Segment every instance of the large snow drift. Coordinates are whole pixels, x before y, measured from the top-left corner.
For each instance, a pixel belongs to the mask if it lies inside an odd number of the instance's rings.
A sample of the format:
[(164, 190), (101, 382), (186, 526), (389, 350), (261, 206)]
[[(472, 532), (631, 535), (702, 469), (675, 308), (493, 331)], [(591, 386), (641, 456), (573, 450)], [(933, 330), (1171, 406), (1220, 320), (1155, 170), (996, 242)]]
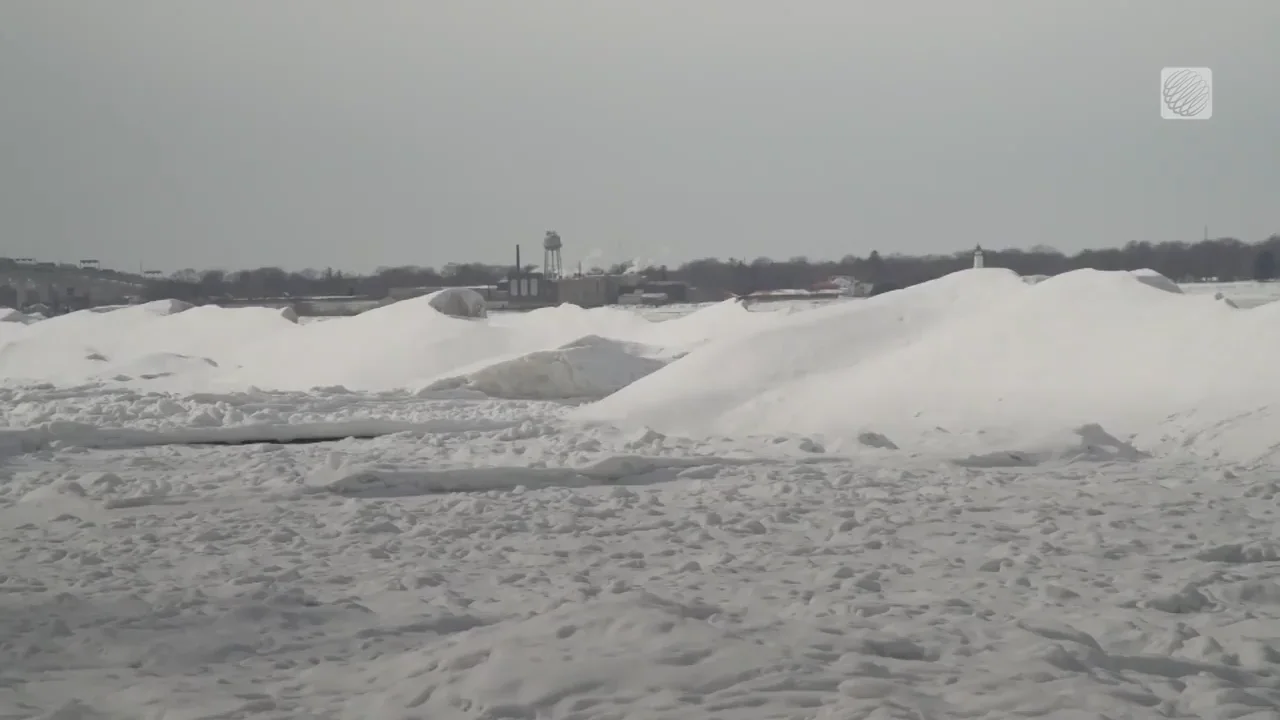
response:
[[(749, 313), (739, 307), (714, 306), (674, 320), (655, 323), (629, 310), (610, 308), (591, 310), (568, 306), (482, 318), (476, 317), (478, 292), (460, 293), (443, 292), (395, 303), (352, 317), (300, 324), (279, 309), (192, 307), (181, 303), (162, 302), (98, 312), (80, 311), (34, 324), (8, 323), (0, 325), (0, 381), (68, 386), (89, 382), (142, 382), (149, 389), (183, 393), (250, 389), (299, 390), (335, 386), (372, 391), (421, 388), (438, 380), (459, 377), (499, 363), (508, 363), (471, 379), (500, 396), (513, 392), (528, 397), (562, 397), (571, 392), (594, 398), (661, 366), (663, 360), (710, 339), (751, 331), (778, 321), (774, 313)], [(541, 377), (553, 386), (532, 388), (546, 368), (517, 380), (503, 373), (523, 373), (556, 357), (561, 364), (557, 378)], [(619, 343), (577, 348), (563, 346), (591, 336)], [(436, 308), (443, 303), (446, 310), (470, 316), (455, 318)], [(564, 376), (570, 366), (582, 371)]]
[[(1173, 429), (1185, 437), (1192, 427), (1225, 422), (1242, 408), (1280, 404), (1279, 312), (1269, 306), (1245, 312), (1208, 298), (1166, 292), (1148, 275), (1080, 270), (1030, 285), (1004, 269), (963, 271), (922, 285), (863, 301), (826, 308), (790, 318), (785, 324), (706, 345), (664, 369), (575, 414), (579, 419), (653, 428), (666, 433), (742, 435), (802, 433), (851, 440), (868, 431), (881, 432), (903, 447), (925, 443), (966, 452), (995, 452), (1096, 422), (1112, 432), (1139, 433), (1147, 443), (1165, 440), (1174, 414), (1182, 418)], [(1249, 447), (1263, 450), (1262, 426), (1247, 431)]]
[[(150, 359), (164, 354), (213, 359), (216, 363), (247, 343), (298, 328), (275, 309), (261, 308), (225, 309), (214, 306), (195, 307), (174, 301), (161, 301), (104, 312), (79, 311), (16, 328), (16, 332), (0, 333), (0, 378), (70, 385), (146, 370)], [(207, 376), (208, 363), (198, 363), (200, 374), (189, 378), (192, 387), (199, 387)]]

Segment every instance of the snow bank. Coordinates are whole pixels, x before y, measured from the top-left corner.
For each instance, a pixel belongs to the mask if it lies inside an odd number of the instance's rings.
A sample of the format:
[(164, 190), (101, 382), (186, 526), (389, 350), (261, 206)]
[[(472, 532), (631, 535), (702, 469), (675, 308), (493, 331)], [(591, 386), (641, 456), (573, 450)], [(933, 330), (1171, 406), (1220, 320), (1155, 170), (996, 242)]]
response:
[(182, 301), (174, 299), (152, 301), (138, 306), (136, 306), (138, 310), (151, 314), (164, 316), (177, 314), (188, 310), (194, 307), (192, 304)]
[(999, 268), (961, 272), (924, 285), (857, 302), (839, 304), (784, 317), (755, 332), (743, 332), (697, 349), (681, 360), (618, 393), (577, 413), (580, 418), (667, 427), (676, 432), (716, 432), (736, 423), (728, 422), (745, 404), (775, 389), (844, 369), (912, 342), (932, 328), (969, 315), (974, 311), (1008, 302), (1026, 288), (1016, 274)]
[[(1078, 271), (1029, 284), (1006, 270), (982, 269), (965, 271), (891, 294), (793, 316), (776, 326), (709, 344), (614, 395), (574, 412), (578, 419), (652, 428), (668, 433), (739, 435), (800, 433), (853, 440), (866, 431), (882, 432), (906, 449), (929, 445), (949, 452), (982, 454), (1031, 447), (1047, 435), (1097, 423), (1113, 433), (1141, 433), (1148, 442), (1164, 442), (1169, 416), (1203, 407), (1212, 398), (1216, 407), (1280, 403), (1280, 333), (1266, 308), (1242, 312), (1220, 302), (1153, 289), (1163, 284), (1149, 273)], [(1178, 427), (1184, 438), (1196, 431), (1190, 423)]]
[(1141, 269), (1130, 272), (1132, 275), (1141, 282), (1148, 285), (1171, 293), (1182, 294), (1182, 289), (1172, 280), (1158, 272), (1150, 269)]
[(585, 337), (556, 349), (533, 352), (516, 358), (495, 363), (462, 375), (438, 380), (424, 387), (423, 394), (452, 390), (471, 390), (494, 398), (544, 399), (600, 398), (615, 392), (665, 366), (668, 361), (660, 358), (658, 349), (632, 343), (627, 343), (592, 335)]
[[(280, 310), (261, 308), (226, 309), (214, 306), (195, 307), (175, 301), (162, 301), (105, 312), (79, 311), (22, 327), (0, 337), (0, 378), (23, 381), (37, 381), (68, 385), (123, 375), (173, 373), (172, 362), (162, 369), (151, 369), (159, 357), (187, 356), (211, 360), (214, 365), (225, 365), (241, 346), (298, 327), (282, 316)], [(193, 365), (204, 375), (209, 363), (199, 362)]]
[(564, 304), (557, 306), (538, 309), (526, 312), (496, 314), (489, 317), (489, 324), (523, 337), (548, 339), (555, 338), (554, 342), (544, 345), (539, 349), (549, 349), (588, 335), (600, 335), (622, 340), (646, 341), (646, 334), (659, 324), (646, 319), (633, 310), (611, 307), (586, 309), (570, 304)]
[[(476, 318), (483, 304), (478, 293), (454, 289), (381, 307), (356, 316), (302, 324), (289, 309), (194, 307), (177, 301), (73, 313), (34, 325), (0, 324), (0, 378), (15, 383), (49, 382), (62, 387), (90, 382), (145, 383), (146, 389), (179, 392), (228, 392), (250, 388), (294, 390), (336, 386), (368, 391), (413, 389), (498, 366), (466, 381), (501, 396), (564, 398), (568, 392), (596, 398), (661, 367), (661, 362), (711, 337), (747, 331), (777, 321), (768, 314), (716, 306), (670, 322), (654, 322), (630, 310), (607, 308), (587, 310), (569, 305), (523, 313)], [(587, 336), (620, 344), (565, 347)], [(648, 344), (651, 348), (626, 347), (626, 343)]]
[(791, 313), (785, 312), (752, 312), (740, 301), (731, 299), (701, 309), (683, 316), (652, 325), (646, 335), (648, 342), (666, 347), (690, 348), (713, 338), (722, 339), (760, 330), (780, 324)]
[(19, 323), (24, 323), (28, 322), (28, 316), (21, 312), (10, 308), (0, 307), (0, 322)]

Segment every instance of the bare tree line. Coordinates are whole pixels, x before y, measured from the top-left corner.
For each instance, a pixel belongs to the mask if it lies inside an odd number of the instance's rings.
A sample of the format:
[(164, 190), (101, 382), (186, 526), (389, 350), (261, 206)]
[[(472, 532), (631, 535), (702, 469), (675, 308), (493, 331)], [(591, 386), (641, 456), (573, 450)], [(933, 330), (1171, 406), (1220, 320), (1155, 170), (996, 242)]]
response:
[[(290, 272), (274, 266), (237, 271), (187, 269), (148, 284), (147, 297), (202, 301), (221, 298), (260, 298), (352, 295), (376, 298), (385, 297), (391, 288), (493, 285), (512, 270), (511, 266), (474, 263), (450, 263), (441, 267), (415, 266), (384, 267), (367, 276), (330, 269)], [(984, 250), (986, 266), (1009, 268), (1023, 275), (1054, 275), (1076, 269), (1131, 270), (1150, 268), (1180, 282), (1206, 280), (1227, 281), (1276, 279), (1280, 233), (1260, 242), (1248, 243), (1231, 237), (1194, 242), (1132, 242), (1120, 248), (1086, 250), (1070, 255), (1042, 245), (1026, 249)], [(751, 260), (703, 258), (675, 267), (648, 267), (639, 271), (647, 279), (681, 281), (713, 293), (735, 293), (809, 287), (835, 276), (851, 276), (874, 285), (880, 291), (918, 284), (972, 265), (971, 249), (947, 255), (914, 256), (873, 251), (868, 257), (848, 255), (838, 260), (811, 260), (802, 256), (780, 261), (761, 257)], [(624, 273), (630, 264), (619, 263), (612, 266), (591, 268), (589, 273)]]

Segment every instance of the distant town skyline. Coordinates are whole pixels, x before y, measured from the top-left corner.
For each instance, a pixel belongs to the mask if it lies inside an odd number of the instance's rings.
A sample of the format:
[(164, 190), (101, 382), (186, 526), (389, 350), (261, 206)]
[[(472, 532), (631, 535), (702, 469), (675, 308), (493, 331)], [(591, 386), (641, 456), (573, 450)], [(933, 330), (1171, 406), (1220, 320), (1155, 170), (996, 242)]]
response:
[[(847, 253), (835, 256), (765, 255), (751, 257), (713, 256), (678, 258), (667, 262), (647, 261), (642, 258), (593, 258), (590, 263), (585, 260), (563, 267), (563, 273), (570, 275), (580, 271), (610, 268), (625, 265), (640, 271), (665, 267), (676, 268), (706, 259), (727, 263), (739, 262), (750, 264), (762, 258), (783, 264), (799, 258), (816, 265), (831, 262), (839, 262), (851, 255), (863, 259), (877, 255), (921, 259), (932, 257), (967, 256), (985, 252), (997, 254), (1006, 251), (1020, 251), (1034, 254), (1044, 251), (1054, 251), (1070, 259), (1084, 253), (1124, 249), (1129, 243), (1112, 246), (1083, 247), (1071, 252), (1041, 244), (1030, 246), (983, 246), (979, 243), (971, 247), (918, 253), (872, 250), (865, 253)], [(193, 272), (200, 273), (215, 271), (230, 273), (275, 268), (291, 273), (320, 272), (338, 272), (351, 275), (366, 275), (397, 268), (428, 268), (438, 271), (452, 265), (480, 265), (491, 267), (515, 267), (514, 255), (507, 261), (494, 261), (458, 259), (439, 262), (409, 262), (380, 265), (372, 268), (347, 268), (312, 264), (284, 265), (222, 266), (158, 268), (139, 261), (136, 267), (114, 266), (97, 259), (69, 259), (3, 258), (15, 261), (20, 266), (36, 268), (43, 266), (75, 266), (81, 269), (105, 270), (158, 278)], [(1235, 239), (1251, 246), (1258, 246), (1280, 236), (1280, 231), (1259, 239), (1237, 238), (1231, 235), (1210, 235), (1206, 232), (1202, 239), (1207, 240)], [(542, 253), (531, 256), (523, 246), (520, 267), (542, 270)], [(1142, 241), (1154, 246), (1177, 242), (1192, 244), (1196, 241), (1175, 240), (1171, 241)]]
[[(118, 270), (283, 267), (369, 272), (380, 266), (511, 262), (517, 242), (538, 263), (544, 230), (563, 235), (565, 267), (630, 261), (674, 265), (693, 259), (939, 253), (1047, 245), (1068, 253), (1135, 242), (1197, 241), (1204, 231), (1256, 243), (1279, 230), (1280, 164), (1274, 149), (1280, 74), (1280, 2), (1141, 0), (1115, 5), (1067, 0), (923, 0), (894, 4), (839, 0), (700, 0), (696, 3), (430, 2), (312, 0), (306, 7), (238, 0), (182, 5), (135, 0), (96, 4), (11, 0), (0, 8), (0, 255), (71, 263), (91, 258)], [(1212, 68), (1213, 119), (1183, 122), (1160, 119), (1158, 78), (1166, 65)]]

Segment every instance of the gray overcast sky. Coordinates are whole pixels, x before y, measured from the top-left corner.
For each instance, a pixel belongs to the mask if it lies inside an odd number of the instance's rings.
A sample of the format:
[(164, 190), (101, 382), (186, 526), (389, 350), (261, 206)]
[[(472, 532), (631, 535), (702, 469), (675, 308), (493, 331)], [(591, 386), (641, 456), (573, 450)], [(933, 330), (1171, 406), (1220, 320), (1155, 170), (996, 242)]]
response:
[[(0, 255), (71, 261), (88, 257), (119, 268), (307, 266), (365, 270), (384, 265), (510, 260), (517, 241), (538, 260), (543, 231), (556, 228), (565, 239), (565, 263), (638, 259), (673, 264), (689, 258), (951, 252), (979, 242), (998, 247), (1049, 244), (1068, 251), (1140, 240), (1196, 240), (1203, 231), (1255, 241), (1280, 230), (1280, 0), (523, 0), (112, 0), (3, 0), (0, 4)], [(1166, 121), (1159, 118), (1159, 73), (1163, 66), (1209, 66), (1214, 72), (1214, 117), (1206, 121)]]

